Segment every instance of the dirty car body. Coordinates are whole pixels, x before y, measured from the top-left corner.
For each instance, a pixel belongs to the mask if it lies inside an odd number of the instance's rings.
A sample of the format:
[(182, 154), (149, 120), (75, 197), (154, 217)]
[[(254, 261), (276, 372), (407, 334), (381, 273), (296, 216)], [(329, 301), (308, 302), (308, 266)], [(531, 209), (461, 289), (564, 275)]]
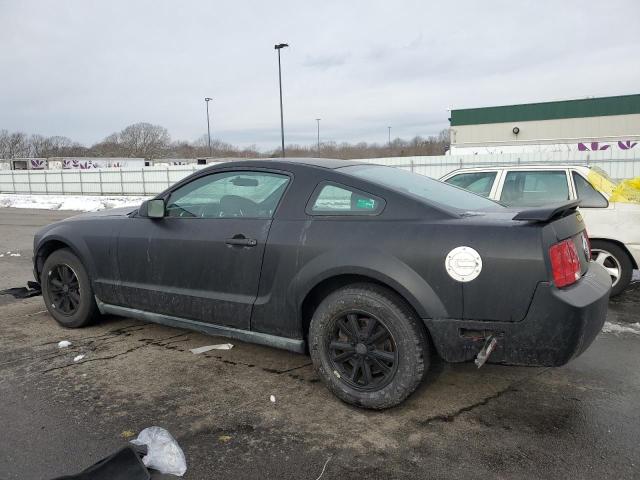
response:
[[(74, 304), (74, 299), (55, 294), (65, 275), (76, 273), (82, 290), (82, 276), (75, 270), (84, 269), (98, 311), (240, 339), (299, 352), (319, 350), (317, 367), (326, 382), (344, 382), (331, 390), (346, 401), (381, 409), (404, 399), (373, 401), (374, 392), (385, 389), (406, 365), (402, 329), (392, 324), (405, 318), (418, 339), (421, 367), (413, 372), (419, 377), (427, 367), (430, 347), (447, 361), (462, 362), (474, 359), (490, 337), (498, 341), (488, 361), (508, 364), (559, 366), (586, 350), (604, 324), (611, 281), (605, 270), (590, 260), (584, 224), (575, 203), (517, 212), (481, 197), (441, 182), (387, 167), (335, 160), (294, 159), (231, 162), (196, 172), (136, 209), (121, 209), (85, 214), (43, 228), (34, 239), (34, 276), (42, 283), (48, 310), (64, 325), (61, 309)], [(470, 248), (480, 257), (481, 269), (471, 281), (451, 274), (451, 252), (458, 247)], [(60, 248), (79, 260), (61, 272), (47, 260)], [(558, 286), (558, 270), (566, 276), (567, 263), (557, 266), (570, 247), (575, 276)], [(375, 303), (388, 300), (389, 312)], [(552, 252), (554, 245), (562, 244), (565, 250)]]

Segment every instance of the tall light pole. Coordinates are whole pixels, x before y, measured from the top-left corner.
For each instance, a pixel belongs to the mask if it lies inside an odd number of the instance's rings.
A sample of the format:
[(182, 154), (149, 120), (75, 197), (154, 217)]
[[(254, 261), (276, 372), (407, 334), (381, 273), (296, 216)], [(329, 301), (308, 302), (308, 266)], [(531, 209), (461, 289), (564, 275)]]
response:
[(320, 122), (321, 118), (316, 118), (317, 126), (317, 146), (318, 156), (320, 153)]
[(390, 148), (391, 146), (391, 126), (386, 127), (388, 128), (388, 144)]
[(281, 139), (282, 157), (285, 158), (284, 128), (283, 123), (283, 112), (282, 89), (281, 62), (280, 57), (280, 49), (290, 46), (285, 43), (280, 43), (282, 44), (277, 44), (273, 47), (277, 50), (278, 56), (278, 63), (279, 81), (280, 103), (281, 130)]
[(205, 97), (206, 108), (207, 118), (208, 141), (209, 156), (212, 157), (212, 151), (211, 140), (210, 127), (209, 106), (208, 107), (209, 101), (214, 100), (210, 97)]

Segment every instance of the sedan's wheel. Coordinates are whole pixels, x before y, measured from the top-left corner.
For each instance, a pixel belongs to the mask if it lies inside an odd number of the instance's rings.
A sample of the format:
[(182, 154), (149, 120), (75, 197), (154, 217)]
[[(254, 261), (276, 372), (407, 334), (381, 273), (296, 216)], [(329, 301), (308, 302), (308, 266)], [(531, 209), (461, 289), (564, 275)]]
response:
[(43, 266), (41, 277), (41, 285), (45, 304), (49, 312), (57, 322), (66, 327), (75, 328), (84, 326), (90, 323), (96, 314), (96, 307), (89, 279), (84, 267), (78, 258), (69, 249), (62, 249), (53, 252), (46, 260)]
[(368, 408), (379, 409), (395, 406), (401, 402), (415, 390), (421, 381), (429, 363), (428, 344), (425, 329), (405, 302), (394, 293), (376, 285), (359, 284), (343, 288), (326, 297), (315, 311), (310, 327), (309, 338), (311, 355), (316, 370), (329, 389), (341, 399), (349, 403)]
[(611, 296), (615, 296), (621, 293), (627, 287), (631, 280), (633, 267), (630, 258), (622, 248), (615, 244), (607, 241), (593, 240), (591, 246), (592, 259), (604, 267), (611, 276), (612, 284)]

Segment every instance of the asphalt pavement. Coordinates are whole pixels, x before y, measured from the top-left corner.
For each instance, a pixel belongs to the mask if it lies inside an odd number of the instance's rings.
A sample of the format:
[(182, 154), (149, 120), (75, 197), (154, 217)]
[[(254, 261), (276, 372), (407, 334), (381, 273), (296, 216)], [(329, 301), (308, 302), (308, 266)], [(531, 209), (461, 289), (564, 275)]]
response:
[[(112, 316), (93, 326), (76, 330), (61, 329), (45, 311), (41, 297), (19, 300), (0, 295), (0, 479), (47, 479), (76, 472), (115, 451), (146, 426), (158, 425), (169, 429), (183, 448), (189, 465), (184, 479), (244, 478), (317, 479), (325, 466), (322, 479), (365, 478), (381, 479), (552, 478), (609, 479), (640, 478), (640, 335), (632, 325), (640, 320), (640, 281), (611, 303), (609, 318), (618, 333), (602, 333), (583, 355), (562, 368), (522, 368), (488, 365), (479, 370), (474, 365), (434, 363), (426, 382), (400, 407), (377, 413), (346, 406), (330, 394), (314, 374), (309, 357), (235, 341), (232, 350), (193, 355), (188, 349), (229, 340)], [(0, 289), (22, 286), (31, 278), (31, 237), (38, 227), (74, 213), (0, 208), (0, 277)], [(56, 347), (60, 339), (73, 342), (67, 350)]]

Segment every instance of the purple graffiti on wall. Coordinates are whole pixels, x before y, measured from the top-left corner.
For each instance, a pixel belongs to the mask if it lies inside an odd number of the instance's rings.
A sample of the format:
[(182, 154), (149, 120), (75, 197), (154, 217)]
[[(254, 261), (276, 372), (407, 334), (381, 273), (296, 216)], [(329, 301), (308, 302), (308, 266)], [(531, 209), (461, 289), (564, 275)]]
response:
[(89, 160), (65, 159), (63, 162), (63, 169), (86, 169), (99, 168), (93, 161)]
[(610, 145), (606, 144), (601, 144), (598, 142), (591, 142), (590, 144), (586, 144), (582, 142), (578, 143), (578, 150), (581, 151), (593, 151), (606, 150), (610, 148)]
[[(608, 144), (597, 142), (580, 142), (577, 146), (579, 151), (600, 151), (609, 149), (611, 147), (616, 145), (616, 144)], [(639, 143), (631, 140), (627, 140), (625, 141), (617, 141), (617, 145), (622, 151), (623, 150), (628, 150), (633, 148)]]
[(625, 141), (618, 141), (618, 145), (620, 149), (624, 150), (628, 150), (634, 148), (637, 144), (637, 142), (633, 142), (629, 140)]
[(30, 164), (30, 168), (33, 169), (38, 170), (47, 168), (46, 167), (46, 161), (41, 159), (31, 159)]

